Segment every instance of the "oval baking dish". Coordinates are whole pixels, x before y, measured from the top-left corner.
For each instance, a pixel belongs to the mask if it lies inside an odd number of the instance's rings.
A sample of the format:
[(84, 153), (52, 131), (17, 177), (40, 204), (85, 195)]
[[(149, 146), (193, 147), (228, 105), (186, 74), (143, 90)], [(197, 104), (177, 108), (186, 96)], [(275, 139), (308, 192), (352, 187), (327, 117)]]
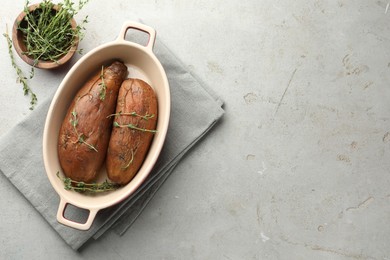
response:
[[(57, 219), (62, 224), (81, 230), (89, 230), (98, 211), (118, 203), (132, 194), (146, 179), (153, 167), (161, 151), (167, 132), (170, 113), (170, 97), (169, 84), (164, 70), (161, 64), (153, 53), (153, 48), (156, 36), (154, 28), (138, 23), (129, 21), (124, 23), (117, 39), (93, 49), (79, 60), (69, 71), (61, 83), (54, 96), (48, 111), (43, 134), (43, 159), (47, 175), (53, 187), (60, 197)], [(157, 96), (159, 112), (156, 133), (144, 162), (135, 177), (126, 185), (117, 190), (101, 194), (91, 195), (65, 190), (63, 182), (56, 176), (58, 170), (62, 175), (57, 149), (59, 130), (68, 108), (77, 91), (86, 81), (91, 74), (99, 69), (101, 65), (105, 65), (114, 60), (120, 60), (128, 67), (129, 77), (142, 79), (152, 86)], [(86, 223), (80, 223), (63, 217), (68, 203), (83, 209), (89, 210), (89, 215)], [(145, 46), (124, 39), (129, 28), (148, 34), (149, 40)], [(107, 175), (103, 165), (99, 181), (105, 180)]]

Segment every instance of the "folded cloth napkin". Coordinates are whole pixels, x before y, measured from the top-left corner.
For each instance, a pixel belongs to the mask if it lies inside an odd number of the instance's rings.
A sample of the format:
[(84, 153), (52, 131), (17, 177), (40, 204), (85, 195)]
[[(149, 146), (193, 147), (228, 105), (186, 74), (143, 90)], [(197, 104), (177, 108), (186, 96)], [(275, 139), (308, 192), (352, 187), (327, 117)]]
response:
[[(171, 98), (171, 119), (165, 143), (160, 156), (153, 170), (143, 185), (125, 201), (106, 209), (99, 211), (91, 228), (87, 231), (81, 231), (59, 224), (56, 219), (56, 215), (59, 203), (59, 198), (49, 182), (45, 172), (42, 155), (42, 140), (44, 124), (47, 112), (52, 96), (44, 100), (40, 100), (39, 106), (0, 139), (0, 170), (11, 182), (31, 203), (47, 221), (72, 248), (77, 250), (91, 238), (97, 238), (112, 227), (119, 234), (123, 234), (137, 218), (159, 188), (168, 177), (180, 160), (215, 124), (223, 114), (222, 103), (210, 90), (206, 90), (204, 85), (190, 73), (186, 69), (180, 61), (163, 45), (161, 41), (157, 40), (153, 51), (164, 67), (170, 84)], [(73, 208), (69, 210), (70, 218), (74, 220), (83, 219), (87, 213), (82, 210)]]

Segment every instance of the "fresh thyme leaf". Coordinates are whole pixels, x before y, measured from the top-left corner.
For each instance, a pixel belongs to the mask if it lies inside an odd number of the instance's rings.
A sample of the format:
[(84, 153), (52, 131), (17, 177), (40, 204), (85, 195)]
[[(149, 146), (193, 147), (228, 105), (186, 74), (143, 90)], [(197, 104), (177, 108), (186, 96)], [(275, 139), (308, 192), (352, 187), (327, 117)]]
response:
[[(78, 122), (77, 118), (77, 114), (75, 110), (74, 110), (71, 112), (72, 116), (72, 117), (70, 121), (72, 126), (75, 128), (77, 126)], [(75, 130), (76, 132), (76, 129)]]
[(79, 182), (75, 185), (78, 187), (85, 187), (85, 183), (83, 182)]
[(81, 143), (85, 142), (85, 137), (82, 133), (79, 137), (79, 142)]
[(37, 105), (37, 97), (35, 93), (31, 93), (30, 110), (32, 110), (35, 105), (36, 103)]
[(32, 79), (34, 77), (35, 73), (34, 66), (33, 66), (30, 71), (30, 77), (28, 78)]

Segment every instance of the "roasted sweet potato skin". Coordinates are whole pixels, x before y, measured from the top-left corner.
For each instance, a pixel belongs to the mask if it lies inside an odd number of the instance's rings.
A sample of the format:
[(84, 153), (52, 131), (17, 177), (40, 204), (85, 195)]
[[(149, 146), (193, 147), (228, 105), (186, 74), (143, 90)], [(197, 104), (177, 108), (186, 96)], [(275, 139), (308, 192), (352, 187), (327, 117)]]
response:
[(128, 184), (138, 171), (146, 157), (155, 133), (158, 113), (157, 109), (157, 98), (154, 91), (151, 86), (142, 80), (131, 78), (123, 82), (119, 92), (115, 118), (113, 123), (113, 127), (107, 153), (106, 162), (106, 166), (108, 178), (112, 181), (123, 185)]
[(58, 141), (58, 154), (61, 167), (65, 176), (70, 178), (75, 181), (92, 182), (97, 175), (104, 162), (106, 154), (112, 126), (112, 119), (108, 116), (115, 111), (119, 89), (123, 81), (127, 76), (127, 67), (119, 61), (115, 61), (109, 66), (104, 68), (103, 72), (100, 70), (85, 83), (80, 89), (73, 100), (69, 108), (61, 126)]

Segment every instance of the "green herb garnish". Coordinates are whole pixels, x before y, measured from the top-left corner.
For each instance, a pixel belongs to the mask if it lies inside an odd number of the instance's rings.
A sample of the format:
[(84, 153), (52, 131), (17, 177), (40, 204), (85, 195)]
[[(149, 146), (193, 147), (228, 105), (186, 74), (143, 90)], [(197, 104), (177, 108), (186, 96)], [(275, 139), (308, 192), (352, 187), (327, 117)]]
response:
[(122, 124), (124, 125), (117, 123), (119, 122), (114, 121), (113, 124), (114, 127), (123, 128), (128, 128), (140, 131), (145, 132), (157, 133), (157, 130), (153, 130), (144, 128), (141, 128), (135, 125), (130, 123), (128, 124)]
[(150, 114), (143, 115), (139, 115), (139, 114), (135, 112), (125, 113), (121, 111), (120, 112), (107, 116), (107, 118), (115, 116), (130, 116), (139, 117), (146, 121), (154, 117), (154, 114), (148, 115)]
[(91, 193), (97, 193), (111, 191), (118, 189), (121, 185), (107, 181), (107, 180), (101, 183), (88, 183), (76, 181), (71, 179), (71, 178), (59, 176), (61, 175), (58, 171), (56, 174), (59, 179), (64, 183), (64, 189), (67, 190), (72, 190), (74, 191), (84, 193), (82, 192)]
[(77, 127), (78, 124), (77, 113), (74, 109), (71, 113), (72, 117), (70, 120), (70, 122), (73, 127), (74, 131), (77, 136), (77, 142), (82, 143), (88, 146), (90, 149), (96, 151), (94, 152), (98, 152), (98, 150), (91, 144), (85, 141), (86, 137), (83, 133), (79, 133), (76, 127)]
[(8, 50), (11, 61), (12, 66), (15, 68), (17, 75), (17, 81), (23, 85), (23, 91), (24, 95), (30, 95), (30, 110), (33, 110), (35, 105), (37, 104), (37, 98), (36, 94), (32, 91), (28, 84), (27, 79), (20, 67), (16, 64), (12, 49), (12, 41), (9, 36), (8, 32), (8, 28), (3, 35), (6, 38), (8, 46)]
[(107, 85), (105, 84), (104, 77), (104, 66), (102, 66), (100, 77), (101, 81), (101, 83), (99, 83), (100, 88), (100, 92), (99, 94), (100, 100), (104, 100), (106, 96)]

